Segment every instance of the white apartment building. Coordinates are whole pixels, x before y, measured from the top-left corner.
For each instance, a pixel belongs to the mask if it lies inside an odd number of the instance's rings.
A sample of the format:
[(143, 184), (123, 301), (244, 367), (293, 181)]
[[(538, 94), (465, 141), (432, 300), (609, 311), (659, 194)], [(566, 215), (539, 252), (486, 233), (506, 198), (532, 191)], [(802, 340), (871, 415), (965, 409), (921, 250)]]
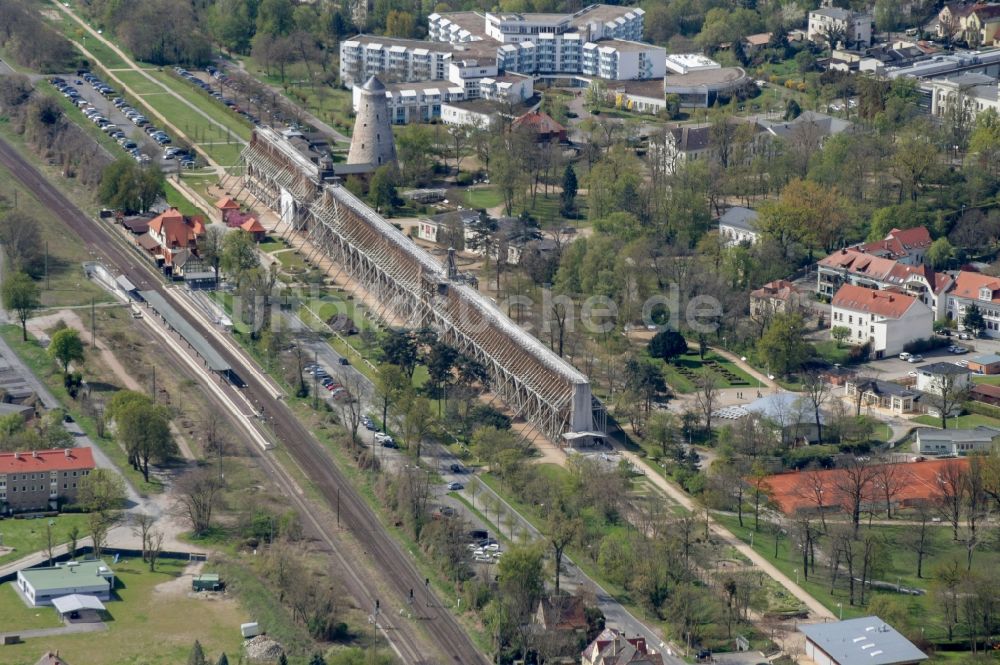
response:
[(1000, 338), (1000, 278), (974, 272), (962, 271), (956, 276), (954, 288), (947, 294), (947, 317), (957, 322), (960, 328), (964, 330), (964, 319), (968, 308), (973, 305), (978, 307), (983, 316), (986, 326), (983, 335), (992, 338)]
[[(826, 42), (826, 36), (831, 29), (841, 30), (848, 46), (870, 46), (872, 42), (872, 32), (873, 18), (870, 14), (853, 12), (845, 9), (830, 7), (814, 10), (809, 13), (807, 37), (811, 42)], [(838, 46), (831, 43), (831, 47)]]
[(455, 49), (449, 45), (419, 40), (393, 38), (369, 35), (360, 35), (340, 43), (340, 76), (345, 85), (361, 84), (373, 75), (378, 76), (384, 83), (444, 80), (448, 78), (449, 68)]
[(915, 298), (899, 293), (869, 289), (860, 286), (844, 285), (835, 294), (831, 303), (830, 328), (844, 327), (851, 331), (846, 342), (859, 346), (870, 343), (873, 357), (880, 358), (899, 354), (909, 342), (932, 337), (934, 316), (930, 308)]
[[(443, 109), (447, 109), (448, 105), (469, 100), (483, 100), (516, 105), (532, 97), (534, 93), (532, 78), (515, 74), (494, 75), (478, 79), (460, 80), (459, 84), (443, 81), (431, 81), (389, 84), (385, 86), (387, 104), (390, 120), (394, 124), (425, 123), (443, 119)], [(353, 108), (357, 113), (362, 95), (360, 85), (353, 87)], [(451, 120), (456, 124), (471, 124), (454, 122), (456, 116), (452, 115)], [(461, 85), (471, 81), (475, 86)]]
[(644, 43), (619, 40), (609, 40), (596, 43), (587, 42), (584, 46), (581, 70), (581, 74), (612, 80), (643, 80), (663, 78), (666, 72), (665, 60), (666, 56), (665, 49)]

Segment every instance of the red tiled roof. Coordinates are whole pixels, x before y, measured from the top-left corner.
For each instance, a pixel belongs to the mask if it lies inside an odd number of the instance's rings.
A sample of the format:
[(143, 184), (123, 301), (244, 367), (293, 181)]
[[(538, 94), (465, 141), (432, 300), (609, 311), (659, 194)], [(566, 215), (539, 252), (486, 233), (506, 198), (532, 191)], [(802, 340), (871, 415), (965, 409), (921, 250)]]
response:
[(242, 226), (247, 221), (251, 219), (255, 219), (255, 214), (248, 212), (242, 212), (238, 210), (232, 210), (228, 211), (224, 211), (224, 220), (227, 226), (231, 228), (237, 228)]
[(981, 21), (991, 21), (1000, 18), (1000, 5), (994, 5), (976, 5), (970, 14), (975, 14)]
[(266, 230), (255, 217), (252, 217), (239, 226), (242, 229), (250, 233), (264, 233)]
[(989, 288), (991, 292), (991, 302), (1000, 303), (1000, 299), (997, 298), (997, 291), (1000, 290), (1000, 278), (978, 273), (966, 271), (960, 271), (956, 279), (954, 288), (951, 293), (952, 296), (975, 300), (980, 300), (979, 294), (980, 288)]
[(240, 206), (236, 201), (229, 197), (223, 197), (216, 202), (215, 207), (223, 211), (228, 210), (239, 210)]
[[(847, 505), (846, 498), (842, 498), (838, 489), (838, 482), (845, 473), (844, 469), (832, 469), (815, 471), (784, 473), (770, 476), (764, 479), (770, 494), (784, 513), (790, 514), (803, 509), (816, 509), (815, 500), (811, 497), (815, 496), (808, 474), (817, 473), (820, 486), (824, 491), (823, 496), (831, 497), (829, 505)], [(905, 503), (930, 499), (938, 495), (937, 476), (946, 464), (968, 465), (968, 458), (958, 458), (897, 464), (901, 490), (895, 499), (901, 503)], [(866, 495), (874, 497), (876, 490), (874, 485), (877, 481), (873, 477), (871, 486), (867, 488)]]
[(781, 300), (787, 300), (797, 293), (797, 290), (792, 282), (783, 279), (779, 279), (765, 284), (759, 289), (753, 290), (750, 295), (753, 298), (777, 298)]
[(204, 234), (204, 224), (200, 217), (185, 218), (176, 208), (171, 208), (154, 219), (149, 224), (149, 229), (164, 238), (167, 247), (186, 247), (190, 244), (194, 244), (198, 235)]
[(971, 388), (971, 393), (985, 396), (993, 398), (1000, 398), (1000, 386), (996, 386), (987, 384), (976, 384)]
[(828, 268), (844, 270), (852, 274), (867, 277), (888, 284), (903, 285), (913, 277), (923, 277), (928, 283), (934, 293), (942, 293), (951, 283), (951, 279), (946, 273), (936, 273), (928, 267), (901, 264), (894, 260), (872, 255), (855, 248), (845, 248), (830, 255), (819, 261), (819, 265)]
[(541, 134), (555, 134), (566, 131), (565, 128), (548, 115), (543, 112), (537, 111), (531, 111), (517, 118), (512, 124), (516, 127), (524, 125), (529, 127), (535, 132)]
[(95, 465), (91, 449), (87, 447), (12, 453), (0, 453), (0, 474), (40, 472), (70, 470), (93, 469)]
[(917, 299), (903, 294), (889, 292), (850, 285), (843, 285), (834, 296), (832, 302), (833, 307), (869, 313), (893, 319), (901, 318), (912, 305), (917, 302)]
[(760, 33), (747, 36), (743, 39), (748, 43), (755, 46), (763, 46), (768, 44), (772, 37), (772, 33), (768, 32), (764, 33)]
[(907, 256), (911, 250), (928, 248), (932, 242), (929, 232), (926, 227), (921, 226), (903, 230), (893, 228), (884, 240), (860, 245), (855, 249), (872, 254), (895, 259)]

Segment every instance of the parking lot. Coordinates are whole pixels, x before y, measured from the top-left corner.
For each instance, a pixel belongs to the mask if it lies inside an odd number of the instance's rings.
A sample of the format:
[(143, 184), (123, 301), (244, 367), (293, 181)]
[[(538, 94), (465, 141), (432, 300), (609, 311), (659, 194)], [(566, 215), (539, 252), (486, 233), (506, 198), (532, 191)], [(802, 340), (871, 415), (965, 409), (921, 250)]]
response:
[[(123, 100), (116, 105), (114, 100), (119, 99), (120, 92), (111, 87), (112, 91), (103, 93), (97, 88), (101, 83), (100, 79), (92, 80), (85, 80), (82, 75), (67, 74), (50, 80), (60, 93), (74, 101), (82, 117), (73, 120), (93, 122), (97, 119), (104, 132), (118, 141), (121, 151), (114, 156), (131, 155), (138, 161), (157, 163), (164, 171), (172, 171), (181, 167), (180, 160), (175, 157), (167, 158), (164, 153), (171, 145), (161, 144), (150, 135), (149, 124), (138, 125), (125, 114), (132, 108)], [(63, 80), (63, 90), (59, 90), (59, 79)], [(75, 91), (76, 97), (70, 96), (69, 90)], [(141, 109), (134, 110), (141, 114)], [(104, 119), (108, 124), (99, 120)]]
[(955, 354), (948, 351), (947, 347), (919, 354), (923, 360), (916, 362), (903, 361), (897, 356), (867, 363), (862, 366), (872, 374), (883, 380), (891, 380), (915, 377), (917, 368), (923, 365), (939, 362), (955, 363), (960, 362), (967, 362), (969, 358), (980, 353), (989, 352), (979, 348), (984, 340), (978, 340), (968, 341), (955, 338), (952, 339), (952, 343), (970, 350), (964, 354)]

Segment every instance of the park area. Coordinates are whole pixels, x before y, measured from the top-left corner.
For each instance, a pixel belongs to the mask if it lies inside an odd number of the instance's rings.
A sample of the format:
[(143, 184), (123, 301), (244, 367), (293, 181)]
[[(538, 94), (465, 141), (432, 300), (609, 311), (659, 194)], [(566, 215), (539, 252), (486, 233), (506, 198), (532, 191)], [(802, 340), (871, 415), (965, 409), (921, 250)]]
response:
[[(58, 650), (72, 665), (133, 665), (138, 662), (153, 665), (169, 665), (186, 662), (195, 639), (199, 640), (213, 663), (223, 650), (234, 663), (239, 657), (241, 646), (240, 623), (248, 620), (236, 601), (229, 598), (197, 598), (189, 596), (192, 575), (185, 573), (188, 561), (160, 559), (154, 573), (140, 559), (122, 559), (112, 566), (116, 579), (114, 600), (107, 601), (103, 619), (107, 626), (106, 631), (52, 635), (43, 638), (28, 638), (22, 644), (0, 646), (0, 663), (35, 663), (41, 652)], [(60, 626), (61, 622), (53, 607), (28, 608), (7, 582), (0, 587), (0, 630), (7, 632)]]
[(707, 352), (703, 359), (697, 351), (681, 354), (674, 362), (662, 364), (664, 378), (671, 389), (679, 393), (693, 393), (702, 377), (710, 377), (714, 382), (716, 388), (758, 388), (760, 383), (731, 361), (713, 352)]

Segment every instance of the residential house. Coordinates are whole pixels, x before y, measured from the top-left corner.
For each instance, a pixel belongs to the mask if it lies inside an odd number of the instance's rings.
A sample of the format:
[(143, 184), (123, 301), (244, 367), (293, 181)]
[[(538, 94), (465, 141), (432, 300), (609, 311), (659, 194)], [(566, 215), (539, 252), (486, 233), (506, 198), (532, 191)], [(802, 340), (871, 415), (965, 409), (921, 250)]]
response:
[(806, 636), (805, 655), (817, 665), (912, 665), (927, 660), (927, 656), (901, 634), (876, 615), (853, 619), (810, 624), (799, 624), (798, 630)]
[(632, 638), (628, 638), (620, 632), (612, 628), (605, 628), (586, 648), (581, 655), (581, 665), (663, 665), (664, 661), (661, 655), (647, 645), (645, 638), (637, 636)]
[(814, 111), (804, 111), (791, 121), (775, 120), (763, 118), (758, 122), (769, 135), (795, 144), (812, 146), (817, 149), (830, 137), (852, 129), (853, 125), (850, 121)]
[(1000, 355), (994, 354), (985, 354), (972, 357), (968, 361), (968, 369), (974, 373), (987, 375), (1000, 374)]
[(416, 227), (416, 234), (419, 239), (436, 244), (440, 243), (459, 250), (463, 250), (468, 242), (473, 241), (475, 234), (473, 226), (480, 219), (480, 212), (473, 209), (459, 209), (420, 219)]
[(950, 362), (936, 362), (916, 367), (917, 375), (916, 388), (923, 392), (940, 396), (945, 391), (955, 391), (967, 389), (971, 386), (971, 372), (966, 368)]
[(18, 571), (16, 583), (19, 590), (31, 607), (51, 605), (55, 599), (74, 594), (93, 596), (101, 600), (110, 600), (114, 586), (114, 572), (102, 559), (90, 561), (70, 561), (56, 564), (52, 567), (32, 568)]
[(510, 238), (507, 243), (507, 264), (514, 266), (519, 265), (521, 260), (524, 255), (532, 252), (544, 255), (551, 255), (559, 251), (560, 245), (556, 240), (549, 238), (538, 238), (532, 233), (522, 235)]
[(772, 38), (773, 33), (769, 32), (764, 33), (759, 33), (747, 36), (743, 40), (743, 44), (744, 52), (749, 56), (760, 50), (768, 47)]
[(1000, 440), (1000, 429), (986, 426), (978, 426), (971, 429), (953, 429), (917, 428), (915, 440), (917, 453), (924, 455), (966, 455), (972, 453), (988, 453), (993, 450), (996, 442)]
[(794, 311), (800, 308), (806, 300), (791, 281), (781, 279), (770, 282), (755, 290), (750, 292), (750, 310), (751, 318), (758, 321), (766, 321), (776, 314)]
[(540, 111), (531, 111), (515, 119), (511, 127), (515, 129), (524, 127), (530, 130), (535, 136), (538, 143), (549, 143), (554, 142), (563, 143), (567, 142), (567, 130), (547, 114)]
[(900, 415), (915, 412), (921, 393), (897, 383), (873, 379), (858, 379), (850, 378), (845, 381), (845, 395), (856, 401), (860, 397), (862, 407), (872, 407), (885, 410), (895, 415)]
[(585, 635), (589, 625), (587, 618), (583, 599), (577, 596), (563, 594), (541, 597), (534, 618), (534, 623), (545, 631), (568, 632)]
[[(751, 403), (739, 408), (747, 415), (754, 415), (772, 424), (784, 443), (788, 444), (803, 441), (808, 443), (818, 441), (819, 434), (816, 424), (816, 415), (812, 404), (802, 395), (786, 392), (778, 392), (765, 395)], [(820, 410), (820, 425), (827, 423), (827, 414)]]
[(757, 227), (758, 214), (755, 210), (740, 206), (732, 206), (719, 219), (719, 232), (720, 240), (728, 247), (734, 246), (745, 243), (751, 245), (756, 244), (761, 237)]
[(830, 323), (831, 329), (843, 327), (851, 331), (846, 342), (859, 346), (870, 343), (872, 356), (879, 358), (895, 355), (904, 350), (905, 345), (914, 341), (932, 337), (934, 317), (932, 310), (918, 299), (904, 294), (870, 289), (864, 287), (844, 284), (832, 298)]
[(643, 81), (626, 81), (618, 83), (612, 90), (614, 103), (617, 108), (638, 113), (656, 114), (667, 109), (665, 88), (663, 78)]
[(78, 483), (95, 468), (92, 450), (88, 447), (24, 452), (0, 453), (0, 512), (12, 513), (19, 512), (58, 509), (61, 505), (75, 501), (78, 490)]
[[(872, 42), (872, 32), (873, 18), (870, 14), (857, 12), (833, 7), (826, 7), (809, 12), (807, 38), (816, 43), (826, 43), (830, 34), (838, 32), (842, 35), (841, 40), (849, 46), (870, 46)], [(833, 48), (839, 44), (829, 44)]]
[(964, 319), (969, 307), (976, 306), (982, 314), (985, 324), (984, 335), (991, 338), (1000, 338), (1000, 278), (969, 271), (960, 271), (956, 277), (954, 286), (947, 295), (947, 318), (957, 322), (961, 330), (965, 330)]
[(902, 230), (893, 228), (883, 240), (855, 245), (851, 248), (873, 256), (891, 260), (902, 264), (919, 266), (923, 264), (926, 253), (933, 241), (927, 228), (923, 226)]
[(177, 278), (183, 278), (185, 272), (202, 272), (205, 268), (197, 254), (197, 241), (205, 232), (205, 227), (201, 217), (186, 217), (175, 208), (171, 208), (150, 221), (147, 233), (137, 239), (138, 243), (151, 254), (158, 267), (162, 268), (167, 275)]
[[(674, 126), (664, 132), (662, 139), (650, 137), (649, 152), (650, 159), (658, 161), (665, 174), (673, 174), (681, 163), (709, 159), (720, 159), (720, 154), (716, 142), (712, 139), (713, 128), (708, 124)], [(764, 126), (755, 120), (748, 122), (737, 118), (730, 121), (736, 126), (736, 135), (733, 139), (726, 160), (731, 165), (739, 159), (748, 165), (762, 149), (769, 135)]]
[(975, 401), (994, 406), (1000, 406), (1000, 386), (995, 386), (987, 384), (974, 384), (970, 391), (970, 398)]
[(855, 248), (844, 248), (819, 261), (817, 265), (817, 293), (822, 296), (831, 297), (844, 284), (856, 285), (872, 289), (897, 291), (916, 298), (932, 309), (936, 319), (945, 317), (949, 300), (946, 294), (953, 283), (953, 278), (945, 273), (937, 273), (925, 265), (914, 266), (868, 254)]
[(971, 11), (966, 21), (964, 36), (969, 46), (975, 48), (996, 46), (1000, 40), (1000, 5), (978, 5)]

